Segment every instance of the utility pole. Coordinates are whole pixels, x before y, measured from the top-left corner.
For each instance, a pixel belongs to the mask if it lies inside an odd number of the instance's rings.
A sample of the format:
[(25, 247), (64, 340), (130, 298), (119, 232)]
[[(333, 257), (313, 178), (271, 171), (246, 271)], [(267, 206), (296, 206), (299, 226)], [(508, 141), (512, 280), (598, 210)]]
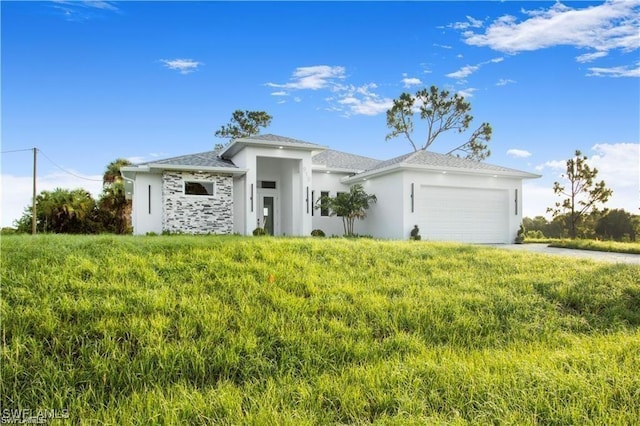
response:
[(32, 205), (32, 235), (36, 235), (36, 192), (37, 158), (37, 149), (35, 146), (33, 149), (33, 182)]

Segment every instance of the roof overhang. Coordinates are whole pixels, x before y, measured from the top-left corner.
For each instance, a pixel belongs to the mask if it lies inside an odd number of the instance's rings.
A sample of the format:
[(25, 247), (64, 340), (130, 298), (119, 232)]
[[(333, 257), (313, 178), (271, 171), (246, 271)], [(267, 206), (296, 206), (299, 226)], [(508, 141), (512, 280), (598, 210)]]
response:
[(326, 173), (330, 173), (353, 174), (357, 174), (363, 172), (363, 170), (358, 170), (343, 168), (328, 167), (324, 165), (313, 164), (312, 167), (312, 172)]
[(540, 178), (541, 175), (515, 170), (496, 170), (474, 169), (465, 169), (452, 167), (448, 167), (424, 165), (400, 164), (394, 164), (383, 168), (367, 171), (355, 175), (342, 178), (341, 182), (348, 184), (354, 183), (388, 174), (407, 170), (437, 174), (467, 175), (482, 176), (489, 176), (497, 178), (528, 179), (533, 179)]
[(328, 148), (318, 145), (313, 145), (305, 143), (284, 142), (264, 140), (259, 140), (244, 138), (240, 138), (230, 141), (232, 142), (222, 149), (219, 154), (221, 158), (229, 159), (236, 155), (239, 152), (246, 147), (257, 147), (279, 149), (288, 149), (317, 152), (320, 152)]
[(120, 169), (123, 174), (140, 173), (160, 173), (167, 170), (178, 171), (201, 172), (206, 172), (241, 176), (247, 173), (248, 169), (233, 167), (216, 167), (204, 166), (182, 165), (147, 163), (147, 164), (135, 166), (127, 166)]

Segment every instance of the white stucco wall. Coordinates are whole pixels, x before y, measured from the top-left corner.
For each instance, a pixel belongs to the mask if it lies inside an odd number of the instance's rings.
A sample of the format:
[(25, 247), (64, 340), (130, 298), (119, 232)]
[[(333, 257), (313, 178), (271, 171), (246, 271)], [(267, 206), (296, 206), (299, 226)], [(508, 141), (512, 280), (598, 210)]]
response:
[[(403, 171), (403, 202), (405, 206), (402, 234), (402, 238), (408, 238), (410, 232), (416, 222), (417, 217), (420, 213), (416, 207), (412, 213), (410, 207), (410, 200), (411, 183), (414, 183), (414, 191), (416, 199), (421, 196), (420, 192), (422, 185), (456, 188), (475, 188), (480, 189), (503, 190), (507, 193), (506, 211), (505, 215), (495, 220), (506, 220), (505, 227), (505, 239), (495, 243), (508, 243), (514, 240), (522, 219), (522, 180), (518, 178), (512, 178), (489, 175), (470, 175), (458, 174), (449, 172), (445, 174), (438, 172), (433, 173), (413, 171)], [(517, 215), (515, 202), (516, 190), (518, 194), (518, 200)]]
[(233, 213), (234, 227), (233, 232), (243, 234), (245, 227), (245, 209), (249, 208), (248, 203), (248, 198), (246, 194), (245, 176), (240, 176), (233, 179), (233, 188), (234, 200)]
[(162, 214), (163, 210), (162, 197), (162, 176), (158, 174), (138, 173), (135, 178), (134, 185), (134, 196), (132, 200), (132, 219), (133, 233), (136, 235), (144, 235), (149, 232), (162, 233)]
[(367, 213), (367, 217), (361, 221), (357, 221), (355, 226), (357, 234), (372, 235), (377, 238), (402, 239), (404, 227), (404, 211), (407, 207), (403, 189), (403, 175), (399, 172), (393, 173), (359, 182), (367, 193), (376, 196), (377, 202), (371, 206)]
[[(311, 188), (311, 152), (305, 150), (268, 148), (247, 146), (232, 157), (232, 161), (240, 168), (247, 169), (243, 183), (237, 183), (244, 186), (244, 200), (245, 204), (243, 230), (236, 226), (235, 231), (249, 236), (258, 225), (259, 214), (258, 209), (259, 203), (258, 194), (259, 190), (258, 181), (265, 180), (275, 180), (279, 182), (280, 234), (293, 235), (309, 235), (312, 229), (311, 212), (306, 210), (306, 187)], [(253, 197), (253, 211), (251, 207), (251, 197)], [(253, 194), (251, 190), (253, 185)]]
[[(522, 219), (522, 182), (520, 178), (497, 177), (490, 175), (467, 175), (450, 172), (446, 173), (409, 170), (400, 170), (395, 172), (361, 181), (355, 182), (362, 184), (367, 193), (376, 195), (377, 203), (372, 205), (368, 211), (366, 220), (356, 222), (356, 233), (372, 235), (379, 238), (398, 239), (408, 239), (411, 231), (415, 225), (421, 221), (420, 215), (419, 202), (424, 186), (443, 188), (470, 188), (474, 189), (504, 191), (506, 195), (505, 212), (495, 219), (503, 224), (504, 236), (500, 241), (492, 241), (498, 243), (510, 243), (514, 240)], [(412, 212), (411, 186), (412, 182), (414, 193), (414, 207)], [(517, 213), (516, 210), (516, 190), (517, 192)]]
[[(277, 194), (278, 198), (279, 218), (279, 235), (299, 235), (301, 224), (300, 215), (301, 217), (300, 180), (301, 178), (299, 170), (300, 166), (300, 159), (295, 159), (264, 157), (259, 157), (257, 161), (258, 170), (257, 174), (258, 188), (257, 193), (268, 195)], [(260, 188), (259, 181), (274, 181), (278, 184), (276, 190), (264, 190)]]
[[(349, 175), (342, 173), (326, 173), (326, 171), (312, 171), (313, 183), (312, 188), (314, 205), (320, 199), (322, 191), (329, 191), (330, 197), (335, 197), (337, 192), (348, 192), (351, 186), (340, 183), (340, 179)], [(324, 231), (327, 236), (336, 235), (341, 236), (345, 233), (341, 218), (336, 216), (321, 216), (321, 211), (313, 206), (312, 217), (312, 229), (320, 229)], [(359, 229), (360, 222), (355, 227), (355, 233), (361, 233)]]

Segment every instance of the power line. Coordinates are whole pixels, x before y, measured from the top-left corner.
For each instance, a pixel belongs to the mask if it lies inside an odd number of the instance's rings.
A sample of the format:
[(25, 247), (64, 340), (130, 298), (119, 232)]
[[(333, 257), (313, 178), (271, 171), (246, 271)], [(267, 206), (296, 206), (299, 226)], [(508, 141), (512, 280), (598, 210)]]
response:
[(27, 149), (22, 149), (12, 150), (4, 151), (0, 152), (0, 154), (10, 153), (21, 152), (29, 151), (33, 151), (34, 148), (29, 148)]
[(0, 154), (31, 151), (35, 149), (39, 152), (50, 162), (56, 167), (65, 173), (71, 175), (80, 179), (97, 182), (102, 182), (102, 179), (93, 179), (81, 176), (70, 171), (66, 169), (59, 165), (44, 153), (41, 149), (37, 148), (30, 148), (26, 149), (22, 149), (10, 150), (0, 152)]
[(93, 179), (81, 176), (67, 170), (62, 167), (55, 162), (50, 158), (40, 149), (37, 150), (50, 162), (56, 167), (62, 171), (77, 178), (96, 182), (101, 182), (104, 180), (100, 179)]

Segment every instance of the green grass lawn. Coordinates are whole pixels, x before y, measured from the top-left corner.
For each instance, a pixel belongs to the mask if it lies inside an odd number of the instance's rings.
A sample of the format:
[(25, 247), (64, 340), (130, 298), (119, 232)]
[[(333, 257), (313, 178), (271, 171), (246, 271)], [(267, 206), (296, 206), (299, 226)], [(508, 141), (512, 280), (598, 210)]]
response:
[(461, 245), (420, 242), (385, 242), (373, 240), (216, 237), (10, 236), (2, 238), (2, 349), (0, 394), (2, 409), (68, 410), (71, 422), (97, 424), (401, 424), (640, 424), (640, 266), (608, 264)]
[(611, 241), (585, 240), (575, 239), (577, 240), (560, 240), (554, 241), (549, 244), (550, 247), (555, 247), (575, 249), (586, 250), (611, 252), (635, 254), (640, 254), (640, 243), (636, 242), (627, 242), (627, 243)]

